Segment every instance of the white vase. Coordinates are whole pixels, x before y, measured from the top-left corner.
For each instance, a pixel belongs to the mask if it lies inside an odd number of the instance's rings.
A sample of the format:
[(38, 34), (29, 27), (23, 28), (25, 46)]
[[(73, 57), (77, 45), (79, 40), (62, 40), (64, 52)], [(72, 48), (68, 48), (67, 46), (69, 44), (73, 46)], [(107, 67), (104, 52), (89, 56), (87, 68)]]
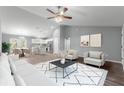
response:
[(65, 64), (65, 59), (61, 59), (61, 64)]

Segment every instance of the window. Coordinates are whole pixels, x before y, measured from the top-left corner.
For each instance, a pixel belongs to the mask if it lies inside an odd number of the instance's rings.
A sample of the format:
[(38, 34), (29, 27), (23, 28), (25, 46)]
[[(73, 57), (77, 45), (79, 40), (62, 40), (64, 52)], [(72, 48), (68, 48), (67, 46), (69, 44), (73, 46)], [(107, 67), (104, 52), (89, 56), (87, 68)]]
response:
[(19, 37), (17, 45), (18, 45), (18, 48), (27, 48), (27, 40), (23, 37)]
[(24, 37), (21, 37), (17, 38), (10, 38), (11, 50), (15, 49), (16, 48), (27, 48), (27, 41)]
[(10, 38), (10, 43), (11, 45), (10, 50), (12, 50), (16, 48), (17, 48), (17, 39), (15, 38)]

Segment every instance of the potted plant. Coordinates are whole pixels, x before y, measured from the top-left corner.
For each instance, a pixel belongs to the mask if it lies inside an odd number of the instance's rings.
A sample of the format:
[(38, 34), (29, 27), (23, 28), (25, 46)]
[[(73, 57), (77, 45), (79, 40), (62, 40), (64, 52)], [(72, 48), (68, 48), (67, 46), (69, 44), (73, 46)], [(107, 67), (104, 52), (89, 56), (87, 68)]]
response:
[(10, 50), (10, 43), (3, 42), (2, 45), (2, 51), (3, 53), (7, 53), (8, 54)]

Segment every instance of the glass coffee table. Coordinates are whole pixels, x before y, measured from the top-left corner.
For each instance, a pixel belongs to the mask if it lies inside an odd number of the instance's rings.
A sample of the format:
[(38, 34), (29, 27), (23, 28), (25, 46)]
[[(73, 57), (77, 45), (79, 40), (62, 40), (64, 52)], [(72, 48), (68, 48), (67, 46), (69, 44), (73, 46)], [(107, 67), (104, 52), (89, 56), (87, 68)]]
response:
[[(76, 71), (77, 71), (78, 67), (78, 62), (77, 61), (69, 60), (65, 60), (65, 63), (63, 64), (61, 64), (61, 60), (56, 60), (58, 61), (49, 62), (49, 70), (54, 69), (56, 68), (56, 79), (57, 77), (57, 69), (59, 67), (63, 69), (63, 78), (67, 77), (67, 76)], [(76, 66), (76, 68), (72, 71), (67, 74), (67, 72), (65, 76), (66, 68), (72, 65), (75, 64)], [(57, 67), (52, 68), (51, 69), (51, 65), (55, 65)]]

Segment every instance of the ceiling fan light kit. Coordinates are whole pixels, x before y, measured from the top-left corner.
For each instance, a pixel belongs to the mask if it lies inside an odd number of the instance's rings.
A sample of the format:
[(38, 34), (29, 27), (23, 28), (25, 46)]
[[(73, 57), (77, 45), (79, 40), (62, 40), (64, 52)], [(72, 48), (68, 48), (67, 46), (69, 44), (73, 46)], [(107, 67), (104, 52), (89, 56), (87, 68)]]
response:
[(58, 24), (59, 23), (63, 21), (63, 18), (59, 16), (55, 18), (55, 20)]
[(56, 16), (51, 17), (46, 18), (48, 19), (55, 19), (56, 22), (59, 23), (64, 21), (64, 19), (72, 19), (72, 17), (68, 16), (66, 16), (64, 15), (67, 10), (68, 12), (68, 8), (60, 6), (56, 7), (59, 9), (57, 10), (59, 11), (55, 12), (49, 9), (46, 9), (46, 10)]

